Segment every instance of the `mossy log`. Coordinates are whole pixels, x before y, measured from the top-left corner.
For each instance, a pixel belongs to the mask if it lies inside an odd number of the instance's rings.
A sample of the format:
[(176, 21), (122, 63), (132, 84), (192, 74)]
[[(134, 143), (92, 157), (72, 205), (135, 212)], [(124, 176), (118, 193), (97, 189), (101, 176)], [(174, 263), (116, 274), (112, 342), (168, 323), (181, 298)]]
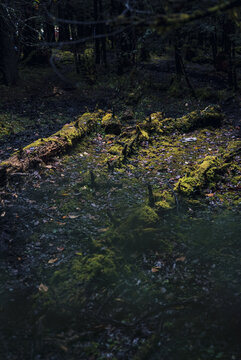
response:
[(176, 184), (174, 190), (185, 195), (190, 196), (195, 194), (199, 194), (201, 190), (206, 186), (210, 188), (214, 188), (217, 181), (217, 176), (220, 172), (222, 168), (222, 163), (217, 156), (206, 156), (200, 164), (197, 165), (195, 169), (188, 174), (181, 178), (179, 180)]
[[(121, 166), (139, 145), (144, 141), (149, 141), (149, 135), (155, 132), (163, 135), (167, 135), (176, 131), (183, 133), (189, 132), (199, 128), (203, 128), (209, 126), (217, 127), (221, 125), (222, 120), (224, 116), (219, 106), (209, 106), (202, 110), (194, 111), (180, 118), (164, 118), (164, 114), (161, 112), (151, 114), (144, 122), (137, 125), (135, 129), (128, 134), (126, 131), (122, 133), (117, 141), (117, 143), (110, 148), (109, 153), (116, 156), (115, 157), (111, 156), (107, 161), (108, 167), (112, 170), (113, 168)], [(112, 114), (109, 113), (103, 118), (102, 122), (111, 120)]]
[(141, 126), (150, 133), (157, 132), (164, 135), (172, 133), (176, 131), (181, 133), (185, 133), (200, 128), (208, 127), (209, 126), (216, 127), (220, 126), (224, 116), (221, 111), (220, 107), (215, 105), (216, 106), (208, 106), (203, 110), (199, 110), (191, 112), (179, 118), (164, 118), (163, 113), (159, 112), (151, 114), (145, 121)]
[(237, 147), (233, 149), (226, 152), (221, 156), (206, 156), (200, 163), (195, 166), (195, 168), (179, 180), (175, 185), (174, 190), (180, 193), (185, 196), (192, 196), (196, 194), (200, 194), (202, 189), (206, 187), (210, 189), (215, 189), (218, 181), (221, 175), (227, 171), (231, 164), (230, 161), (232, 161), (235, 156), (240, 155), (241, 151), (240, 143), (237, 143)]
[(107, 163), (110, 170), (114, 169), (116, 167), (120, 167), (132, 154), (138, 146), (140, 142), (147, 140), (149, 140), (149, 136), (147, 132), (144, 130), (138, 125), (133, 129), (131, 126), (129, 129), (130, 131), (123, 132), (119, 137), (116, 144), (112, 146), (109, 150), (110, 155), (116, 155), (113, 157), (107, 158)]
[(102, 111), (91, 113), (85, 113), (74, 122), (64, 125), (63, 128), (54, 134), (47, 138), (39, 139), (20, 150), (16, 152), (9, 158), (1, 163), (0, 164), (0, 184), (2, 184), (8, 177), (17, 172), (23, 172), (34, 167), (40, 163), (45, 162), (58, 154), (66, 151), (72, 146), (81, 138), (91, 131), (96, 125), (100, 119), (102, 114)]
[(106, 134), (110, 134), (119, 135), (121, 132), (121, 124), (118, 118), (114, 117), (112, 113), (108, 113), (104, 116), (103, 117), (101, 123), (102, 127), (103, 127)]

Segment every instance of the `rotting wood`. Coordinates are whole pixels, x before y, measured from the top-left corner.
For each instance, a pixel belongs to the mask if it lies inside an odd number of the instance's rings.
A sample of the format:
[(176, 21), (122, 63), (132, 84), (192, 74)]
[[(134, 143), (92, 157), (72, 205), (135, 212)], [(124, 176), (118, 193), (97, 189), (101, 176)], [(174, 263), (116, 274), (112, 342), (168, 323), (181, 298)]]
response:
[(92, 113), (85, 113), (74, 122), (64, 125), (63, 128), (54, 134), (47, 138), (39, 139), (16, 152), (6, 160), (0, 163), (0, 185), (4, 184), (10, 176), (17, 172), (24, 172), (31, 168), (33, 168), (40, 164), (48, 161), (55, 156), (66, 151), (70, 148), (80, 139), (94, 129), (103, 114), (102, 110)]

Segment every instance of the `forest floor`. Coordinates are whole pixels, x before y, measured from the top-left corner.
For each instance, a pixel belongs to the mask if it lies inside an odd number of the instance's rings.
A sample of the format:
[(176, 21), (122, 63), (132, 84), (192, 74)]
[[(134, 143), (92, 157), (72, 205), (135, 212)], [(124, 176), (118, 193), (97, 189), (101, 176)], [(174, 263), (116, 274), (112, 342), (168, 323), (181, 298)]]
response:
[(140, 121), (150, 114), (160, 110), (168, 117), (181, 116), (190, 111), (204, 108), (211, 103), (221, 105), (223, 111), (227, 116), (227, 124), (232, 125), (236, 136), (240, 136), (241, 108), (241, 98), (239, 94), (228, 90), (227, 74), (214, 72), (213, 68), (208, 65), (190, 64), (187, 69), (190, 81), (197, 95), (196, 99), (191, 96), (190, 91), (183, 79), (180, 85), (173, 82), (175, 70), (174, 62), (160, 59), (143, 65), (129, 73), (119, 76), (109, 70), (104, 70), (103, 75), (98, 77), (96, 84), (92, 85), (88, 76), (83, 76), (81, 82), (77, 82), (73, 69), (63, 60), (60, 64), (60, 70), (66, 77), (64, 81), (55, 74), (52, 68), (47, 67), (43, 68), (35, 67), (22, 69), (18, 86), (10, 88), (1, 85), (0, 122), (0, 161), (12, 153), (14, 149), (18, 149), (41, 137), (46, 137), (58, 130), (67, 122), (69, 122), (87, 110), (92, 111), (97, 108), (104, 110), (114, 110), (120, 117), (128, 113), (134, 114), (134, 119)]
[(178, 194), (178, 206), (157, 212), (149, 209), (150, 198), (149, 187), (153, 189), (154, 194), (173, 189), (176, 183), (207, 156), (221, 156), (228, 149), (236, 146), (240, 132), (240, 109), (239, 96), (226, 91), (226, 80), (213, 75), (211, 69), (200, 74), (200, 67), (194, 66), (189, 69), (190, 79), (200, 98), (194, 100), (185, 86), (184, 91), (174, 86), (168, 91), (173, 64), (159, 61), (143, 65), (138, 76), (114, 78), (108, 87), (104, 76), (96, 87), (86, 84), (72, 89), (49, 73), (49, 69), (33, 71), (36, 78), (32, 84), (33, 68), (19, 88), (12, 89), (2, 88), (1, 121), (3, 131), (0, 135), (0, 157), (3, 161), (14, 151), (27, 145), (38, 138), (47, 137), (84, 112), (99, 109), (115, 111), (124, 126), (122, 132), (156, 111), (165, 112), (166, 116), (179, 117), (191, 111), (204, 108), (211, 103), (220, 103), (225, 116), (222, 128), (197, 129), (185, 134), (176, 132), (165, 137), (155, 133), (146, 141), (142, 141), (124, 164), (109, 171), (105, 158), (113, 160), (118, 137), (110, 134), (106, 135), (101, 127), (77, 144), (70, 153), (55, 157), (45, 165), (14, 177), (1, 191), (1, 230), (0, 247), (2, 255), (0, 287), (1, 302), (0, 313), (0, 336), (2, 345), (0, 351), (6, 360), (37, 359), (136, 359), (238, 359), (240, 355), (239, 333), (240, 329), (240, 233), (240, 157), (236, 156), (230, 169), (222, 175), (216, 187), (204, 187), (200, 196), (183, 200)]

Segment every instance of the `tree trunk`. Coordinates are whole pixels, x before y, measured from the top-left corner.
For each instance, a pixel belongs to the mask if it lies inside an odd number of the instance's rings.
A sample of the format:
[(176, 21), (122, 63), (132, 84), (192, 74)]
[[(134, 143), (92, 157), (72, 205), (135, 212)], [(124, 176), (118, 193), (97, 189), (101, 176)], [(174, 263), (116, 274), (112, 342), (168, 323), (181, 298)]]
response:
[[(69, 25), (70, 24), (66, 23), (59, 22), (58, 27), (59, 25), (59, 41), (62, 42), (66, 42), (70, 41), (70, 32)], [(59, 6), (58, 9), (58, 17), (61, 19), (69, 20), (69, 10), (66, 5), (64, 8), (63, 6)]]
[[(106, 36), (104, 36), (105, 32), (106, 32), (106, 28), (104, 23), (100, 24), (100, 33), (102, 34), (101, 43), (101, 59), (103, 64), (105, 65), (107, 64), (106, 49)], [(103, 7), (102, 0), (99, 0), (100, 15), (100, 19), (103, 20)]]
[[(97, 65), (100, 64), (100, 38), (96, 37), (99, 35), (100, 31), (100, 23), (99, 25), (98, 23), (94, 25), (94, 29), (95, 47), (95, 62)], [(94, 20), (97, 21), (99, 20), (99, 13), (98, 4), (98, 0), (94, 0)]]
[(0, 60), (0, 69), (3, 75), (3, 80), (6, 85), (12, 85), (16, 84), (18, 77), (18, 73), (17, 64), (18, 58), (17, 49), (15, 45), (14, 35), (14, 29), (10, 22), (8, 18), (8, 14), (6, 12), (2, 7), (0, 14), (0, 47), (1, 51)]

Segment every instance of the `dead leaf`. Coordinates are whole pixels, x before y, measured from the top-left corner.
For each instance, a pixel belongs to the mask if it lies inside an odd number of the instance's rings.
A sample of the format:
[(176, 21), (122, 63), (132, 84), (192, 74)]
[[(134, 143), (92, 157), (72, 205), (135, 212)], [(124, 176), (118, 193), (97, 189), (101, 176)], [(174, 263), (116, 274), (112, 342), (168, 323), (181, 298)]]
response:
[(183, 262), (185, 261), (186, 257), (184, 256), (180, 256), (182, 257), (176, 258), (176, 262), (180, 261)]
[(68, 348), (62, 344), (61, 345), (60, 343), (59, 348), (66, 353), (68, 352)]
[(107, 228), (102, 228), (98, 229), (98, 232), (102, 233), (107, 231), (108, 229), (109, 231), (109, 227), (105, 227)]
[(67, 223), (60, 222), (57, 221), (56, 223), (61, 226), (67, 225), (65, 224)]
[(79, 215), (69, 215), (68, 217), (71, 219), (75, 219), (79, 217)]
[(159, 271), (159, 268), (155, 267), (154, 266), (151, 270), (152, 273), (155, 273)]
[(48, 291), (48, 287), (42, 283), (38, 286), (40, 287), (38, 288), (40, 292), (44, 292), (44, 293)]
[(64, 247), (57, 247), (57, 249), (60, 253), (61, 252), (64, 250)]
[(216, 194), (212, 193), (210, 193), (205, 195), (208, 197), (212, 197)]
[(48, 264), (52, 264), (58, 261), (58, 258), (52, 258), (54, 259), (50, 259), (48, 262)]

